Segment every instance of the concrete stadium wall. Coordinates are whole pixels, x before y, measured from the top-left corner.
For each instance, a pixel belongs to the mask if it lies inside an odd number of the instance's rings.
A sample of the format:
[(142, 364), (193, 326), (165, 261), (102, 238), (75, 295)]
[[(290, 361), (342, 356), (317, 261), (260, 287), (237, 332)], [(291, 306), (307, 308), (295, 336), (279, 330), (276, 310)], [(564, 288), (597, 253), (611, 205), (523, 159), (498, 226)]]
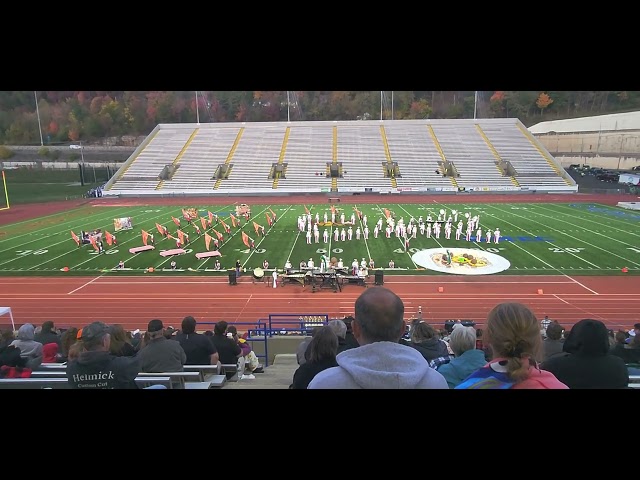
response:
[(566, 168), (571, 164), (580, 163), (603, 168), (628, 170), (640, 163), (640, 131), (626, 130), (622, 131), (558, 134), (540, 134), (535, 136), (554, 157)]

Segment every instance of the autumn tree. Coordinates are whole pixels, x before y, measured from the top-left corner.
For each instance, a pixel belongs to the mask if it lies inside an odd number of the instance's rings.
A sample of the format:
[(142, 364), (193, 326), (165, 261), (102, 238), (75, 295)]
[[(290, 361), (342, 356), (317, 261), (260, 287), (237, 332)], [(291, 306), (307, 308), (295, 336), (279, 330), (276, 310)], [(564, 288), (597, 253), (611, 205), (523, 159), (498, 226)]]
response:
[(544, 108), (545, 109), (554, 102), (553, 101), (553, 100), (547, 93), (543, 92), (541, 93), (540, 93), (536, 101), (536, 104), (541, 111), (541, 116), (544, 112)]

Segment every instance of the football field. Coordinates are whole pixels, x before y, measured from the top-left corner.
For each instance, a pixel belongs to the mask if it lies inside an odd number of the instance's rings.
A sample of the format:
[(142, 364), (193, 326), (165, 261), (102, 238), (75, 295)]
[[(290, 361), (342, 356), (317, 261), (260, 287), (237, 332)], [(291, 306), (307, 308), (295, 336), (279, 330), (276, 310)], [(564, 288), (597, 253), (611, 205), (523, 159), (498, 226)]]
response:
[[(640, 212), (594, 203), (453, 203), (432, 201), (423, 204), (380, 203), (376, 204), (336, 204), (250, 205), (251, 215), (248, 222), (236, 213), (236, 202), (225, 205), (143, 206), (139, 207), (88, 205), (72, 210), (12, 224), (0, 226), (0, 275), (117, 275), (146, 274), (152, 266), (154, 272), (171, 275), (225, 275), (238, 259), (248, 272), (262, 265), (265, 259), (274, 267), (282, 269), (289, 258), (294, 267), (312, 258), (318, 266), (322, 256), (341, 258), (347, 267), (354, 260), (374, 260), (376, 268), (388, 269), (390, 260), (396, 264), (389, 274), (449, 275), (425, 267), (416, 262), (414, 254), (423, 250), (473, 249), (481, 256), (490, 253), (506, 259), (509, 267), (500, 274), (527, 275), (636, 275), (640, 270)], [(373, 229), (379, 219), (386, 220), (386, 212), (407, 224), (411, 218), (437, 218), (442, 209), (447, 217), (457, 210), (459, 220), (466, 220), (466, 215), (478, 216), (483, 234), (482, 240), (476, 239), (474, 230), (472, 241), (455, 240), (455, 221), (451, 239), (446, 239), (443, 231), (438, 239), (418, 232), (406, 251), (403, 239), (396, 237), (386, 238), (384, 230), (374, 239)], [(356, 228), (364, 229), (364, 222), (356, 216), (352, 240), (334, 240), (334, 229), (344, 227), (331, 222), (332, 206), (335, 210), (337, 224), (343, 212), (347, 223), (357, 210), (367, 217), (368, 238), (356, 239)], [(117, 245), (109, 245), (104, 240), (104, 253), (98, 253), (91, 244), (76, 245), (71, 233), (97, 230), (117, 235)], [(174, 238), (180, 228), (190, 239), (184, 254), (162, 257), (160, 252), (177, 248), (175, 240), (162, 237), (155, 224), (165, 226)], [(307, 212), (319, 220), (319, 242), (307, 243), (306, 235), (298, 229), (297, 220)], [(195, 254), (207, 252), (205, 233), (215, 240), (220, 232), (220, 256), (198, 259)], [(133, 254), (128, 249), (143, 246), (143, 231), (154, 234), (156, 249)], [(132, 229), (114, 231), (114, 219), (131, 217)], [(483, 233), (498, 228), (501, 233), (500, 243), (487, 243)], [(183, 208), (197, 213), (194, 224), (200, 226), (201, 234), (183, 218)], [(205, 231), (199, 217), (209, 218), (209, 212), (219, 218)], [(243, 232), (255, 242), (255, 248), (251, 249), (243, 242)], [(258, 234), (254, 223), (264, 228), (265, 236)], [(270, 226), (267, 220), (274, 212), (277, 220)], [(215, 270), (216, 257), (221, 262), (221, 270)], [(115, 269), (121, 260), (125, 263), (125, 269)], [(226, 234), (222, 221), (230, 227), (230, 235)], [(232, 214), (241, 222), (234, 228)], [(169, 269), (172, 260), (176, 261), (176, 271)], [(329, 240), (322, 240), (325, 229)], [(324, 223), (325, 213), (330, 222)], [(179, 227), (172, 218), (180, 220)], [(208, 247), (213, 250), (213, 239)]]

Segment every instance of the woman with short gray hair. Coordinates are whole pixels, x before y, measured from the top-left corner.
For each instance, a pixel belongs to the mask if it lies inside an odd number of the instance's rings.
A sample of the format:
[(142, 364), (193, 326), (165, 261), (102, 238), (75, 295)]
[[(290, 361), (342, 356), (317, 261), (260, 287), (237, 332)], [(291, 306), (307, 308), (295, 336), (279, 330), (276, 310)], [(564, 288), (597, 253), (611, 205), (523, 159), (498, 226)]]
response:
[(486, 364), (485, 356), (483, 351), (476, 349), (476, 332), (474, 327), (463, 326), (461, 325), (453, 329), (450, 335), (449, 345), (453, 351), (455, 356), (450, 362), (443, 364), (437, 368), (437, 371), (443, 375), (447, 381), (448, 386), (453, 389), (469, 375)]

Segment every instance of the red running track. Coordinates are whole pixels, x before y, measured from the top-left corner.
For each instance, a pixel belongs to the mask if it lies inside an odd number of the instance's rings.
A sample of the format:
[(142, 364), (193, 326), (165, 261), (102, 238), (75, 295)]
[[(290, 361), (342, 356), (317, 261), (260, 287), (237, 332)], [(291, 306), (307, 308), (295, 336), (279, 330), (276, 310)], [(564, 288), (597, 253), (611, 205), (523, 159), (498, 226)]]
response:
[[(272, 313), (327, 314), (332, 318), (353, 314), (355, 300), (365, 288), (355, 285), (345, 285), (340, 293), (322, 289), (313, 293), (310, 287), (287, 285), (273, 289), (269, 283), (255, 283), (251, 275), (241, 277), (237, 286), (229, 285), (227, 277), (216, 278), (153, 276), (128, 277), (99, 276), (95, 277), (22, 277), (0, 278), (0, 306), (11, 306), (16, 324), (31, 323), (38, 325), (47, 320), (52, 320), (59, 326), (82, 326), (95, 320), (121, 324), (127, 329), (145, 329), (149, 319), (160, 318), (168, 325), (178, 326), (185, 315), (192, 315), (200, 322), (215, 322), (223, 319), (231, 322), (253, 322)], [(405, 319), (414, 316), (421, 305), (426, 319), (438, 325), (449, 319), (470, 319), (482, 326), (490, 309), (498, 303), (505, 301), (517, 301), (529, 305), (540, 319), (545, 315), (568, 326), (583, 318), (600, 319), (611, 328), (628, 328), (640, 321), (638, 277), (504, 276), (495, 275), (466, 277), (400, 276), (384, 275), (384, 286), (396, 292), (405, 302)], [(2, 325), (8, 325), (8, 318), (3, 318)]]

